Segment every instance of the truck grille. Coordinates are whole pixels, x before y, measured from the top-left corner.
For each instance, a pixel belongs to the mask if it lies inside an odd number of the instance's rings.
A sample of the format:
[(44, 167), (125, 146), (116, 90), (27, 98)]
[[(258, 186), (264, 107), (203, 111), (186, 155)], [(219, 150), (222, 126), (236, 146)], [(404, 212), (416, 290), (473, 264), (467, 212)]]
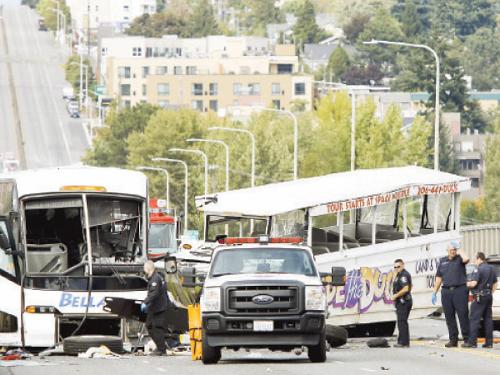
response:
[[(227, 309), (229, 313), (252, 314), (278, 314), (297, 313), (299, 309), (299, 302), (298, 287), (294, 286), (237, 286), (227, 288), (228, 297), (227, 302)], [(252, 299), (257, 296), (268, 296), (272, 297), (272, 302), (264, 304), (257, 303)]]

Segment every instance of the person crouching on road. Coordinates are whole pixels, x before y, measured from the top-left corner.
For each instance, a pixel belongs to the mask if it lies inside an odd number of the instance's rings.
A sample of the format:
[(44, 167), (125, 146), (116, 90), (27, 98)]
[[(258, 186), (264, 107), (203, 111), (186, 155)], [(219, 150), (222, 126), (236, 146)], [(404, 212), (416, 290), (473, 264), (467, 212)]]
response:
[(494, 267), (486, 263), (486, 258), (484, 253), (478, 252), (476, 256), (476, 264), (478, 267), (473, 271), (471, 279), (466, 285), (471, 289), (473, 300), (470, 309), (470, 334), (468, 342), (464, 343), (462, 347), (474, 348), (477, 347), (477, 340), (481, 318), (482, 318), (485, 331), (485, 343), (482, 347), (489, 348), (493, 348), (493, 326), (492, 311), (493, 293), (495, 292), (497, 284), (497, 275)]
[(146, 325), (149, 335), (155, 343), (157, 349), (150, 354), (152, 355), (161, 356), (166, 354), (166, 349), (165, 338), (167, 329), (166, 324), (166, 313), (168, 308), (169, 302), (166, 283), (163, 277), (156, 271), (154, 263), (151, 261), (147, 261), (144, 265), (144, 271), (148, 280), (148, 293), (146, 298), (141, 305), (141, 311), (147, 314)]
[(437, 268), (434, 291), (432, 295), (432, 304), (436, 304), (438, 292), (442, 284), (441, 299), (449, 334), (449, 342), (444, 346), (448, 348), (458, 346), (458, 329), (455, 314), (457, 314), (464, 342), (468, 342), (469, 336), (468, 295), (469, 293), (466, 284), (467, 280), (466, 273), (466, 265), (470, 260), (463, 252), (459, 250), (460, 246), (459, 241), (451, 241), (448, 247), (448, 256), (441, 258)]
[(393, 347), (409, 347), (410, 339), (408, 321), (409, 315), (412, 308), (412, 298), (411, 294), (412, 284), (412, 279), (410, 273), (405, 270), (403, 259), (396, 259), (394, 262), (394, 271), (396, 274), (393, 283), (393, 294), (391, 298), (395, 303), (397, 319), (398, 335), (397, 343)]

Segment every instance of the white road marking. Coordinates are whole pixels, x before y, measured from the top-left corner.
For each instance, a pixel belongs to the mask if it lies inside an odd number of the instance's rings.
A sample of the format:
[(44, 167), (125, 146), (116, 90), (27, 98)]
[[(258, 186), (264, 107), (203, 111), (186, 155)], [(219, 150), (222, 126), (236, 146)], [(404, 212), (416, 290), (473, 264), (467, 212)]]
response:
[(371, 373), (376, 372), (378, 371), (376, 370), (375, 370), (367, 368), (360, 368), (360, 370), (368, 372), (373, 372)]
[(157, 371), (162, 372), (166, 372), (166, 370), (162, 368), (158, 368), (160, 367), (156, 368)]

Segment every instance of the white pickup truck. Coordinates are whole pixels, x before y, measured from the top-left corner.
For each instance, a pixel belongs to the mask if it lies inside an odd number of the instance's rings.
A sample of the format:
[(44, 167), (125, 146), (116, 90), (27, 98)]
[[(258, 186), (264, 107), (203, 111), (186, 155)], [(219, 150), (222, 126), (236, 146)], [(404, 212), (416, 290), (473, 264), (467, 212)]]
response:
[(202, 322), (202, 360), (204, 364), (217, 363), (221, 357), (221, 349), (258, 348), (287, 351), (303, 346), (307, 347), (309, 359), (313, 362), (324, 362), (326, 358), (326, 320), (327, 311), (325, 287), (327, 284), (340, 286), (345, 284), (345, 267), (333, 267), (331, 273), (320, 274), (315, 265), (311, 248), (297, 243), (286, 243), (284, 238), (270, 239), (262, 235), (260, 238), (226, 238), (224, 244), (215, 249), (207, 276), (204, 284), (200, 303)]

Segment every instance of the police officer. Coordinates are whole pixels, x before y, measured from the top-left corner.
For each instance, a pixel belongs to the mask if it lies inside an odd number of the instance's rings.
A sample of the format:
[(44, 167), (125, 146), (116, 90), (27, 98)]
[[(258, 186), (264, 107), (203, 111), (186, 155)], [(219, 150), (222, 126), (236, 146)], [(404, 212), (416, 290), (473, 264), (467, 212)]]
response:
[(411, 294), (412, 284), (412, 279), (410, 273), (404, 269), (404, 263), (402, 259), (396, 259), (394, 262), (394, 271), (396, 274), (393, 283), (393, 293), (391, 298), (395, 303), (397, 319), (398, 335), (397, 343), (393, 347), (409, 347), (409, 341), (410, 337), (409, 334), (408, 319), (412, 306), (412, 298)]
[(147, 329), (150, 336), (156, 345), (156, 350), (151, 353), (150, 355), (161, 356), (166, 354), (166, 345), (165, 343), (167, 327), (166, 318), (166, 314), (169, 304), (165, 279), (156, 271), (153, 261), (147, 261), (144, 265), (144, 271), (148, 280), (148, 293), (146, 298), (141, 305), (141, 311), (147, 313), (146, 324)]
[(497, 275), (493, 266), (486, 263), (485, 253), (478, 252), (476, 256), (476, 264), (478, 267), (473, 271), (471, 279), (466, 285), (472, 290), (473, 300), (470, 310), (470, 336), (468, 341), (461, 346), (466, 347), (473, 348), (477, 347), (477, 339), (481, 318), (482, 318), (485, 331), (485, 343), (483, 347), (488, 348), (492, 348), (493, 342), (492, 297), (497, 285)]
[(467, 342), (469, 337), (468, 298), (468, 290), (466, 284), (466, 269), (465, 265), (469, 262), (469, 258), (459, 249), (460, 245), (458, 241), (451, 241), (448, 247), (448, 256), (441, 258), (437, 269), (435, 281), (435, 286), (432, 298), (432, 303), (436, 305), (437, 294), (442, 284), (441, 299), (442, 305), (449, 333), (449, 342), (444, 346), (448, 348), (458, 346), (458, 329), (455, 315), (457, 314), (464, 342)]

